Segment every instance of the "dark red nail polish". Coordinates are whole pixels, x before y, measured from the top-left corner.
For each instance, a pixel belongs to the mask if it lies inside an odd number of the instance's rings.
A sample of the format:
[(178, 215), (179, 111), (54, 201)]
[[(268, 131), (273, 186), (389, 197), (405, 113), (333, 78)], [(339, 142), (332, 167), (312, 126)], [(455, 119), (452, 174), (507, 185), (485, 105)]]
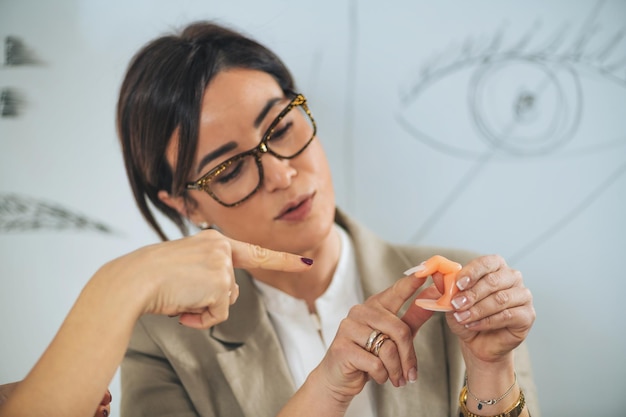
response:
[(313, 259), (303, 257), (302, 256), (301, 261), (304, 263), (308, 265), (312, 265), (313, 263)]

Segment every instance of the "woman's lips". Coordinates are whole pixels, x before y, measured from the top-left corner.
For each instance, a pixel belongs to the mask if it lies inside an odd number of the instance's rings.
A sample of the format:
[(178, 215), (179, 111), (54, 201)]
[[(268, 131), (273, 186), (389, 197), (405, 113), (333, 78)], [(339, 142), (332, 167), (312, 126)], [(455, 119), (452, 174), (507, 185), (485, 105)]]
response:
[(275, 219), (277, 220), (294, 221), (299, 221), (305, 219), (310, 212), (312, 208), (314, 194), (312, 194), (295, 203), (288, 204)]

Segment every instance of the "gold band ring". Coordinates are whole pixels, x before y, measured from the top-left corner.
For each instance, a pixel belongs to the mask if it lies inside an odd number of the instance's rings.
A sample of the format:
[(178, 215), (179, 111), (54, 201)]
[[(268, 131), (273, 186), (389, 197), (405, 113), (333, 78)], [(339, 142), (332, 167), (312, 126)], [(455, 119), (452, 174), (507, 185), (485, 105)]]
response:
[(379, 355), (379, 351), (385, 341), (390, 338), (389, 336), (385, 334), (380, 334), (376, 339), (370, 352), (374, 354), (377, 358)]
[(376, 338), (382, 334), (382, 332), (378, 330), (373, 330), (370, 334), (365, 345), (364, 349), (369, 352), (373, 351), (372, 350), (373, 345)]

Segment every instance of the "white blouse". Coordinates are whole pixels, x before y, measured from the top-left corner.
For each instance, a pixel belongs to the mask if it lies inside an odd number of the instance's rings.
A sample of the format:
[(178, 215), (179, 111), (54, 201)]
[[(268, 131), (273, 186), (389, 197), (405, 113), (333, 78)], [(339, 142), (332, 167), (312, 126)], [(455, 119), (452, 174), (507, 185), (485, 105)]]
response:
[[(341, 238), (341, 252), (338, 264), (329, 287), (315, 302), (317, 314), (310, 314), (305, 301), (291, 296), (267, 284), (254, 280), (277, 333), (297, 389), (302, 385), (310, 372), (320, 363), (337, 332), (341, 320), (346, 317), (352, 306), (364, 302), (363, 290), (358, 275), (353, 245), (347, 233), (341, 227), (336, 226)], [(373, 394), (370, 384), (367, 384), (361, 393), (352, 400), (345, 417), (376, 417), (376, 408)]]

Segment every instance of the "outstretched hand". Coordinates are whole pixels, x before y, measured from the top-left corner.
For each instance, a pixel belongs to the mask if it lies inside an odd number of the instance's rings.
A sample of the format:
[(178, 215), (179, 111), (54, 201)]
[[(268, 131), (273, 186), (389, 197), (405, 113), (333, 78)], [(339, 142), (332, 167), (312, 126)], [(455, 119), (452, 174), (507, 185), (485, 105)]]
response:
[(124, 274), (130, 279), (138, 279), (138, 288), (147, 288), (143, 310), (138, 313), (160, 314), (178, 316), (181, 324), (195, 328), (207, 328), (227, 319), (230, 305), (235, 302), (239, 294), (239, 289), (234, 276), (234, 268), (258, 268), (282, 271), (301, 272), (312, 267), (298, 255), (279, 252), (231, 239), (214, 230), (204, 230), (193, 236), (148, 246), (112, 261), (103, 268), (107, 274)]

